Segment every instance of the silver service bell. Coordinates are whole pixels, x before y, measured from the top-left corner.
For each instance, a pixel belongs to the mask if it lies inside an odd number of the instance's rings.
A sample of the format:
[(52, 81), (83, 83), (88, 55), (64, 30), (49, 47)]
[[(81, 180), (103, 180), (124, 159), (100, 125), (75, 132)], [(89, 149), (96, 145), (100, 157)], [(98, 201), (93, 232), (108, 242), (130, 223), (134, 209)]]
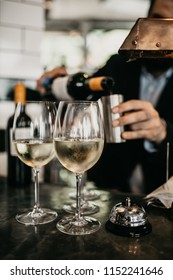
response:
[(131, 199), (127, 196), (125, 203), (121, 202), (115, 205), (112, 209), (110, 214), (109, 219), (106, 223), (106, 229), (116, 234), (125, 236), (138, 237), (150, 233), (152, 229), (151, 225), (148, 220), (147, 215), (144, 208), (141, 206), (137, 204), (133, 204), (131, 203)]

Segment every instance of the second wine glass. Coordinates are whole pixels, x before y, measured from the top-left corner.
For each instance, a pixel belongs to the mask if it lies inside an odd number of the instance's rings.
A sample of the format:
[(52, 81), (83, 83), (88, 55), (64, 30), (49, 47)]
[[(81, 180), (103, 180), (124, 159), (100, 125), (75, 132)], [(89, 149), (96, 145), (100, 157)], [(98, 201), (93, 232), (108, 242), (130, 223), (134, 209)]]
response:
[(54, 158), (53, 136), (54, 124), (56, 113), (56, 107), (55, 103), (51, 102), (26, 102), (26, 104), (18, 103), (15, 110), (14, 120), (13, 127), (13, 140), (16, 150), (18, 156), (24, 163), (32, 168), (34, 173), (35, 189), (35, 203), (33, 209), (30, 211), (15, 215), (17, 221), (26, 225), (34, 225), (45, 224), (55, 220), (57, 216), (57, 212), (50, 209), (40, 207), (39, 198), (39, 172), (41, 167), (45, 165)]
[(84, 172), (93, 167), (100, 157), (101, 156), (104, 144), (104, 131), (99, 107), (97, 102), (87, 101), (77, 101), (69, 102), (61, 101), (58, 108), (56, 118), (54, 133), (54, 144), (56, 156), (63, 166), (75, 174), (76, 178), (76, 208), (74, 216), (62, 218), (57, 224), (57, 228), (64, 233), (74, 235), (80, 235), (89, 234), (98, 230), (101, 224), (97, 219), (90, 217), (81, 215), (81, 185)]

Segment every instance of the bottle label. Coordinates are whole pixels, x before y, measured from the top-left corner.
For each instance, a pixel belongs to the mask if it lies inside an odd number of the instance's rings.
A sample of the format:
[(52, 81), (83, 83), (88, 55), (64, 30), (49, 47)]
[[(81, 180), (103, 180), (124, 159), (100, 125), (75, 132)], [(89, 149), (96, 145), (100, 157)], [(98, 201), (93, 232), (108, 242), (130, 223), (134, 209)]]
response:
[(66, 77), (59, 77), (53, 81), (52, 86), (52, 91), (57, 98), (61, 100), (72, 100), (72, 98), (68, 93), (67, 88), (68, 80), (68, 76), (64, 76)]

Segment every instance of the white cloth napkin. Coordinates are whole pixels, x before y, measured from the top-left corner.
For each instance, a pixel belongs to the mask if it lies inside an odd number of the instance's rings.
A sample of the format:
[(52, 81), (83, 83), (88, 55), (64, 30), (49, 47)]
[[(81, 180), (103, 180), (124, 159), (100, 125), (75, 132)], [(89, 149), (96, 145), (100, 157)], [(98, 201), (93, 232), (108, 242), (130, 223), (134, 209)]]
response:
[(156, 189), (145, 197), (146, 200), (148, 200), (148, 204), (153, 203), (158, 200), (167, 208), (171, 208), (172, 207), (173, 199), (173, 175), (170, 179), (161, 186)]

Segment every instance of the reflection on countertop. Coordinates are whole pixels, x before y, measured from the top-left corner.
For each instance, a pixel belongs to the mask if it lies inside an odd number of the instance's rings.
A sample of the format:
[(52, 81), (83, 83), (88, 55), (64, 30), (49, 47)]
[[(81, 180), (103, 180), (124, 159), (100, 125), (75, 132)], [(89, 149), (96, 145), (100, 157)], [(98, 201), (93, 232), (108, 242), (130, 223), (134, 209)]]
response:
[(100, 211), (92, 216), (100, 220), (102, 225), (98, 232), (84, 236), (72, 236), (61, 233), (56, 228), (56, 222), (66, 213), (61, 209), (64, 203), (70, 201), (69, 196), (69, 192), (76, 190), (71, 187), (60, 186), (45, 184), (41, 184), (40, 189), (40, 202), (41, 206), (50, 207), (54, 209), (58, 212), (58, 218), (54, 222), (36, 227), (19, 224), (15, 219), (16, 213), (27, 208), (32, 208), (34, 201), (34, 185), (28, 188), (18, 189), (8, 188), (3, 178), (0, 179), (0, 238), (1, 242), (0, 251), (0, 259), (7, 260), (92, 260), (135, 260), (162, 260), (173, 259), (173, 209), (161, 209), (146, 205), (142, 196), (136, 196), (130, 195), (133, 200), (143, 205), (147, 213), (149, 221), (152, 225), (152, 233), (138, 238), (134, 238), (119, 236), (105, 230), (105, 224), (109, 217), (110, 211), (115, 204), (124, 200), (127, 195), (111, 189), (98, 190), (101, 194), (99, 199), (93, 202), (99, 205)]

